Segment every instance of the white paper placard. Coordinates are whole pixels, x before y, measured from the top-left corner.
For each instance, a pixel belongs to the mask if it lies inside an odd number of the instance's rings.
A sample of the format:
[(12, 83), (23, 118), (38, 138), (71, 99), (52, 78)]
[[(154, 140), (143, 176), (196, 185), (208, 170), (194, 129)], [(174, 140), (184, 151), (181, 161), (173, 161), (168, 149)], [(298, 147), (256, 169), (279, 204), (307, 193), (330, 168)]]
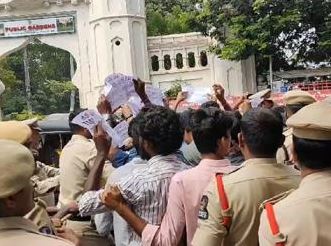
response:
[(164, 106), (164, 104), (163, 100), (164, 96), (161, 90), (158, 88), (151, 86), (147, 85), (146, 88), (146, 93), (152, 104), (159, 106)]
[[(123, 105), (124, 104), (128, 104), (132, 110), (135, 117), (138, 114), (143, 106), (139, 97), (135, 90), (134, 84), (133, 80), (137, 78), (121, 74), (112, 74), (106, 78), (105, 83), (104, 93), (107, 99), (111, 104), (114, 110)], [(146, 93), (152, 104), (160, 106), (165, 106), (163, 101), (164, 95), (160, 89), (156, 87), (150, 85), (146, 85)]]
[(94, 131), (96, 126), (104, 119), (102, 117), (97, 111), (93, 110), (86, 110), (77, 115), (72, 121), (72, 123), (80, 126), (84, 128), (89, 130), (92, 135), (94, 135)]
[(93, 110), (87, 110), (77, 115), (72, 121), (72, 123), (80, 126), (90, 131), (90, 132), (93, 137), (96, 128), (99, 123), (101, 123), (103, 129), (112, 139), (112, 144), (117, 146), (120, 147), (121, 141), (121, 140), (116, 131), (112, 128), (110, 126), (106, 121), (97, 111)]
[(255, 98), (251, 100), (250, 100), (252, 108), (258, 108), (260, 105), (264, 100), (263, 98)]
[(212, 98), (212, 94), (210, 88), (198, 88), (192, 91), (189, 91), (189, 96), (188, 94), (187, 102), (194, 103), (202, 104), (211, 100)]
[(130, 97), (129, 102), (128, 100), (127, 104), (130, 108), (134, 117), (136, 117), (144, 106), (144, 104), (142, 103), (140, 98), (138, 97)]
[(129, 138), (128, 132), (129, 124), (125, 121), (123, 121), (120, 123), (113, 129), (116, 133), (118, 137), (118, 146), (120, 147), (124, 146), (124, 142)]

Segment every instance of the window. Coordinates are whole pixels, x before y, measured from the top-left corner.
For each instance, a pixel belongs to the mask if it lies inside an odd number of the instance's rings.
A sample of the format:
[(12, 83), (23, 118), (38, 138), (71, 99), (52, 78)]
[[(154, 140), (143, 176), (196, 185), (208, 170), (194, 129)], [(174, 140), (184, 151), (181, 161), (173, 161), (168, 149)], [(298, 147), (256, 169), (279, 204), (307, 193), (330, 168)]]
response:
[(178, 69), (182, 69), (183, 67), (183, 55), (180, 53), (179, 52), (176, 56), (176, 66)]
[(196, 65), (195, 55), (194, 52), (189, 52), (188, 55), (188, 64), (190, 68), (194, 68)]
[(151, 57), (152, 69), (152, 71), (159, 71), (159, 60), (158, 56), (155, 55)]
[(170, 70), (172, 66), (172, 64), (171, 60), (170, 55), (165, 55), (164, 58), (164, 66), (165, 70)]
[(208, 64), (208, 59), (206, 51), (201, 51), (200, 54), (200, 63), (202, 67), (206, 67)]

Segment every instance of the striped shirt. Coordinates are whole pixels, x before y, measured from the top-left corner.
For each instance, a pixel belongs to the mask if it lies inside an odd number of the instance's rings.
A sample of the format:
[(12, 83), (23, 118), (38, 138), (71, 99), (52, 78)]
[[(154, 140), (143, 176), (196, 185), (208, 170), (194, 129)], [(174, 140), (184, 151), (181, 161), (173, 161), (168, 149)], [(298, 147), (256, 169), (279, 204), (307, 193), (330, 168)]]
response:
[[(124, 198), (131, 207), (135, 213), (149, 223), (149, 224), (160, 225), (166, 210), (168, 199), (169, 186), (172, 178), (178, 172), (188, 169), (181, 152), (176, 152), (178, 153), (166, 156), (156, 156), (150, 159), (145, 167), (134, 171), (132, 175), (121, 180), (118, 184), (120, 190)], [(129, 245), (141, 245), (141, 240), (140, 238), (131, 227), (129, 232), (130, 236)]]

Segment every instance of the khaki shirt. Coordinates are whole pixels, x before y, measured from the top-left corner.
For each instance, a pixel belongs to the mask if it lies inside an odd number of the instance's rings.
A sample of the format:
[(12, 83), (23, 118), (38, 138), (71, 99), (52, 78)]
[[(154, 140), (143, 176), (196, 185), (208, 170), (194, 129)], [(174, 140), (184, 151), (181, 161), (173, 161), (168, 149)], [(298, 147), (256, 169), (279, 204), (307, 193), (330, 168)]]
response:
[[(94, 142), (80, 135), (73, 135), (72, 139), (68, 143), (64, 148), (61, 154), (60, 159), (60, 187), (59, 204), (60, 206), (79, 201), (83, 193), (85, 184), (87, 180), (89, 173), (93, 166), (97, 155), (97, 151)], [(110, 165), (106, 165), (104, 171), (103, 175), (105, 180), (107, 180), (111, 169)]]
[(35, 200), (35, 205), (33, 209), (26, 215), (25, 214), (24, 218), (28, 219), (34, 223), (38, 228), (38, 231), (43, 233), (46, 234), (54, 235), (55, 233), (55, 229), (51, 220), (51, 219), (48, 214), (46, 208), (47, 206), (45, 202), (39, 198), (38, 198), (36, 199)]
[(54, 201), (54, 192), (53, 190), (60, 186), (60, 170), (57, 168), (52, 167), (44, 164), (40, 162), (36, 162), (36, 169), (35, 173), (31, 178), (32, 183), (34, 188), (34, 193), (35, 197), (38, 197), (42, 199), (49, 206), (55, 206)]
[[(293, 143), (293, 130), (294, 129), (290, 128), (283, 132), (283, 134), (285, 137), (285, 139), (283, 147), (278, 150), (277, 155), (277, 162), (280, 163), (287, 165), (292, 163), (293, 161), (292, 152), (291, 148)], [(285, 151), (286, 148), (286, 153)]]
[(20, 217), (10, 217), (6, 218), (0, 218), (0, 246), (20, 246), (25, 245), (30, 246), (73, 246), (74, 244), (60, 238), (39, 233), (38, 230), (34, 224), (28, 220)]
[(261, 219), (261, 223), (259, 231), (259, 240), (261, 246), (276, 245), (276, 242), (286, 242), (285, 245), (314, 246), (326, 246), (331, 245), (331, 236), (330, 232), (331, 222), (331, 214), (330, 210), (331, 206), (331, 170), (322, 172), (315, 173), (305, 177), (302, 181), (298, 189), (289, 194), (285, 194), (280, 200), (279, 198), (269, 200), (273, 203), (276, 203), (274, 209), (276, 220), (279, 226), (280, 233), (277, 237), (272, 235), (269, 223), (267, 219), (265, 211), (262, 214)]
[(229, 233), (222, 223), (223, 219), (216, 181), (216, 177), (211, 183), (207, 189), (204, 196), (207, 197), (207, 209), (204, 210), (208, 215), (198, 219), (198, 228), (193, 240), (193, 245), (198, 246), (202, 246), (206, 245), (211, 246), (227, 245), (232, 246), (236, 245), (249, 246), (258, 245), (258, 231), (260, 216), (261, 213), (259, 207), (265, 200), (285, 191), (298, 187), (300, 180), (299, 172), (290, 167), (284, 165), (278, 164), (275, 159), (251, 159), (243, 163), (242, 168), (235, 172), (224, 176), (223, 179), (225, 190), (229, 203), (229, 210), (226, 214), (232, 216), (232, 222)]

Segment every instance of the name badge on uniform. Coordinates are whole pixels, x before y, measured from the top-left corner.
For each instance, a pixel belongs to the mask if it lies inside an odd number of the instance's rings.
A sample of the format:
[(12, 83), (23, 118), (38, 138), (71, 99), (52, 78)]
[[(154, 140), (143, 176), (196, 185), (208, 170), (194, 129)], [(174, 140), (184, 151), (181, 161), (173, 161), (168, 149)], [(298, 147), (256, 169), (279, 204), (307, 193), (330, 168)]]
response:
[(200, 203), (200, 210), (199, 208), (198, 218), (202, 220), (207, 220), (209, 218), (209, 214), (207, 208), (209, 200), (209, 198), (208, 197), (204, 195), (201, 200)]

